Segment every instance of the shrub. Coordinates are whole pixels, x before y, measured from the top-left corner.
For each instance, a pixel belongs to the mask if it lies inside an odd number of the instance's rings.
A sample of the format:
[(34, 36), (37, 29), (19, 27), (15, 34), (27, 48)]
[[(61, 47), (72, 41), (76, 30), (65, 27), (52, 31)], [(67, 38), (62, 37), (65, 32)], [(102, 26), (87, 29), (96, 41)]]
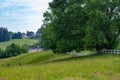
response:
[(28, 46), (24, 45), (20, 47), (20, 46), (13, 43), (12, 44), (7, 46), (6, 50), (4, 51), (0, 49), (0, 58), (5, 58), (19, 55), (20, 54), (29, 52), (28, 51)]
[(4, 58), (5, 56), (4, 52), (0, 47), (0, 58)]
[(28, 45), (24, 44), (25, 45), (21, 46), (21, 49), (22, 53), (26, 53), (30, 50), (29, 49)]

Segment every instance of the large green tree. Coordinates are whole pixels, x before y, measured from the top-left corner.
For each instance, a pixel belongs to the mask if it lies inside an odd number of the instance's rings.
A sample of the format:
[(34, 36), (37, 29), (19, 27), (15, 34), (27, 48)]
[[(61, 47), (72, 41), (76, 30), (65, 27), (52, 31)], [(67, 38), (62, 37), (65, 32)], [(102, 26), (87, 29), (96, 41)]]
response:
[(42, 43), (45, 47), (46, 44), (47, 48), (48, 48), (48, 47), (52, 49), (56, 52), (65, 52), (73, 50), (73, 49), (79, 51), (83, 48), (83, 45), (81, 45), (82, 43), (82, 39), (84, 35), (84, 26), (86, 19), (84, 18), (86, 18), (84, 10), (82, 6), (81, 7), (82, 3), (81, 1), (73, 1), (71, 0), (69, 3), (68, 0), (55, 0), (49, 4), (51, 9), (51, 10), (46, 12), (44, 15), (45, 18), (44, 23), (45, 28), (44, 29), (42, 37)]
[(53, 51), (58, 52), (62, 52), (62, 53), (74, 50), (79, 51), (85, 49), (97, 49), (95, 50), (102, 49), (110, 49), (115, 48), (118, 42), (118, 37), (120, 33), (120, 4), (119, 0), (53, 0), (49, 5), (49, 10), (44, 13), (44, 18), (45, 16), (43, 27), (42, 37), (41, 44), (42, 44), (44, 48), (53, 49)]
[(85, 5), (87, 11), (88, 15), (87, 15), (89, 19), (88, 20), (87, 24), (86, 25), (86, 32), (84, 40), (85, 42), (85, 47), (89, 48), (89, 49), (93, 48), (100, 49), (112, 49), (116, 47), (118, 43), (119, 40), (118, 37), (120, 34), (120, 4), (119, 0), (90, 0), (86, 3), (86, 7)]

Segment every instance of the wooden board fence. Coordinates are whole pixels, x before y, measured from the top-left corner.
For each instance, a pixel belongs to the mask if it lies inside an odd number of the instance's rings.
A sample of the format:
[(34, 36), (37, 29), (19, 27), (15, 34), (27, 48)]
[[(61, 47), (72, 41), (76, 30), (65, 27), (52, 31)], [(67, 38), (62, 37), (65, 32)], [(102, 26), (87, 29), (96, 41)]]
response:
[(106, 54), (120, 54), (120, 50), (98, 50), (97, 53)]

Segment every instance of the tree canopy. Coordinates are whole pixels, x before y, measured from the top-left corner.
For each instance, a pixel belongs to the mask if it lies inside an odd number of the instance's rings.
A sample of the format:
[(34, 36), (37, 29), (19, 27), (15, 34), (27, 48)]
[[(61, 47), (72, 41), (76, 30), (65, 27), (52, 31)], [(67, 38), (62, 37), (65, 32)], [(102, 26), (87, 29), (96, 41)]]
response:
[(42, 46), (46, 49), (51, 49), (55, 52), (65, 53), (73, 50), (80, 51), (86, 49), (94, 49), (98, 50), (105, 49), (111, 49), (116, 48), (117, 45), (119, 40), (118, 37), (120, 34), (120, 1), (118, 0), (53, 0), (53, 1), (49, 3), (49, 8), (44, 14), (44, 23), (42, 27), (42, 37), (41, 42)]

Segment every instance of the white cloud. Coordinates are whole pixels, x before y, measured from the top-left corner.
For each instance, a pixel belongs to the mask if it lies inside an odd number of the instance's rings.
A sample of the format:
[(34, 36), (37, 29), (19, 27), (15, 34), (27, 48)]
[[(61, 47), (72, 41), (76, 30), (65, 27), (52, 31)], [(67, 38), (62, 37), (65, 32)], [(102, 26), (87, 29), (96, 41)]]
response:
[[(43, 17), (42, 17), (44, 12), (46, 11), (48, 7), (48, 3), (52, 1), (53, 0), (5, 0), (3, 1), (2, 1), (4, 3), (0, 4), (0, 7), (0, 13), (1, 11), (0, 16), (1, 20), (0, 21), (0, 26), (5, 25), (10, 29), (9, 25), (10, 26), (12, 26), (16, 28), (16, 32), (18, 28), (20, 31), (21, 29), (21, 25), (23, 29), (23, 27), (26, 28), (22, 30), (25, 31), (27, 30), (25, 29), (30, 29), (30, 28), (33, 29), (33, 27), (35, 32), (42, 24)], [(1, 2), (0, 0), (0, 3), (2, 3)], [(28, 26), (29, 28), (27, 28)]]

